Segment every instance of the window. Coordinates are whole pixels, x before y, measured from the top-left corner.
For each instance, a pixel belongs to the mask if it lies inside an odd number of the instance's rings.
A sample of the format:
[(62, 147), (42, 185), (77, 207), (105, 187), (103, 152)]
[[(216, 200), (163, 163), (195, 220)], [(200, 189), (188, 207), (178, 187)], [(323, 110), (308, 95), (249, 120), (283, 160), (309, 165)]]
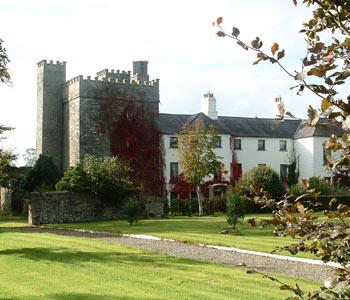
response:
[(327, 149), (323, 147), (323, 165), (327, 165), (328, 162), (327, 157), (331, 157), (331, 149)]
[(234, 139), (233, 149), (236, 150), (241, 150), (241, 139)]
[(285, 140), (280, 140), (280, 151), (287, 151), (287, 141)]
[(281, 164), (280, 167), (280, 177), (282, 180), (287, 179), (288, 173), (288, 168), (287, 164)]
[(171, 136), (170, 139), (170, 148), (178, 148), (178, 138), (174, 136)]
[(258, 151), (265, 151), (265, 140), (260, 140), (259, 138), (258, 143)]
[(170, 162), (170, 182), (176, 182), (178, 178), (178, 162)]
[(221, 136), (215, 136), (215, 148), (221, 148)]

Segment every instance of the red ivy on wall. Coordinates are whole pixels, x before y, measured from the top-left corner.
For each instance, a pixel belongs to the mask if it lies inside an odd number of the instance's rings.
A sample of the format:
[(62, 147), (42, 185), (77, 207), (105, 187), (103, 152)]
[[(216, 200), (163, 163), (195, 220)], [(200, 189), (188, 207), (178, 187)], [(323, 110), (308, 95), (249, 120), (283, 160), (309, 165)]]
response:
[(104, 133), (108, 132), (110, 142), (111, 154), (118, 157), (129, 164), (132, 169), (132, 176), (135, 183), (139, 185), (145, 194), (155, 196), (164, 196), (163, 155), (163, 150), (160, 131), (157, 125), (158, 112), (147, 110), (147, 104), (142, 104), (131, 101), (105, 101), (103, 106), (102, 113), (103, 120), (101, 120), (104, 125)]

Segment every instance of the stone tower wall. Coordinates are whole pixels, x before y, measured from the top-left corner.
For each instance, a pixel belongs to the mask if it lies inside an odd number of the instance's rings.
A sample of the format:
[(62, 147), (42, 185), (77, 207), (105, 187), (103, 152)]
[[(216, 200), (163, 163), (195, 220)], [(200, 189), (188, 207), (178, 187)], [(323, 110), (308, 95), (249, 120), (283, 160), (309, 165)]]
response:
[(62, 115), (62, 98), (63, 86), (66, 80), (66, 63), (57, 61), (55, 64), (53, 61), (48, 62), (44, 60), (38, 63), (37, 80), (37, 137), (36, 144), (37, 156), (43, 154), (52, 157), (54, 162), (61, 171), (62, 169)]
[(80, 97), (79, 99), (80, 91), (80, 77), (75, 77), (67, 82), (64, 87), (63, 96), (63, 163), (63, 170), (65, 170), (70, 166), (76, 164), (80, 159)]
[(38, 63), (38, 95), (37, 146), (37, 155), (42, 154), (52, 156), (59, 169), (63, 171), (80, 161), (86, 153), (102, 156), (111, 155), (111, 149), (110, 134), (119, 118), (126, 104), (140, 105), (157, 117), (159, 112), (159, 80), (136, 82), (131, 80), (130, 72), (106, 69), (97, 73), (97, 77), (93, 79), (89, 76), (85, 78), (81, 75), (66, 81), (66, 63), (44, 61)]
[(142, 105), (148, 110), (158, 116), (159, 110), (159, 82), (155, 81), (140, 85), (135, 83), (131, 84), (125, 80), (122, 82), (111, 80), (91, 80), (91, 78), (84, 79), (80, 78), (80, 94), (79, 98), (80, 102), (80, 158), (83, 158), (86, 153), (104, 156), (111, 155), (110, 132), (118, 120), (122, 111), (122, 107), (129, 102), (133, 102), (133, 105)]

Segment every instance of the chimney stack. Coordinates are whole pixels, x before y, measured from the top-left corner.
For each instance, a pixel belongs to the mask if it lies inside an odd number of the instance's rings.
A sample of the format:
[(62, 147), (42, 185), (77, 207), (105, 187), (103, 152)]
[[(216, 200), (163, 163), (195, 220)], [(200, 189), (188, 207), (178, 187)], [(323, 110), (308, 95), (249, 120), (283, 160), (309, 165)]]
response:
[(284, 104), (281, 96), (277, 96), (276, 98), (275, 96), (275, 100), (273, 108), (274, 118), (277, 119), (283, 119), (285, 112)]
[(213, 93), (208, 92), (204, 94), (202, 100), (202, 112), (208, 116), (210, 118), (214, 120), (217, 120), (218, 118), (218, 113), (216, 109), (216, 100), (214, 97)]

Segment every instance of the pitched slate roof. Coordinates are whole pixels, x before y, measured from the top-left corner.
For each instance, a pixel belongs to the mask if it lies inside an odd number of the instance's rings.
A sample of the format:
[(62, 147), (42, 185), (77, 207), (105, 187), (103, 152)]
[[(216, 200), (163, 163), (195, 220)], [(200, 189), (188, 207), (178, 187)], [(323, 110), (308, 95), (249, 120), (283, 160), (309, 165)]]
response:
[(338, 136), (342, 136), (344, 132), (340, 127), (333, 125), (324, 125), (326, 121), (325, 119), (321, 119), (319, 123), (321, 124), (317, 127), (312, 127), (307, 125), (305, 121), (300, 122), (300, 124), (295, 134), (294, 133), (294, 138), (316, 137), (330, 137), (331, 134), (335, 134)]
[(292, 138), (302, 138), (315, 136), (320, 137), (329, 137), (332, 133), (336, 133), (338, 136), (342, 136), (342, 130), (335, 126), (320, 127), (314, 128), (307, 125), (305, 120), (295, 119), (288, 119), (280, 120), (265, 118), (257, 118), (235, 117), (219, 116), (217, 120), (213, 120), (204, 114), (200, 113), (192, 115), (174, 114), (169, 114), (161, 113), (159, 116), (159, 125), (160, 129), (163, 134), (178, 134), (184, 124), (189, 125), (193, 124), (196, 120), (201, 119), (205, 126), (214, 125), (219, 134), (228, 134), (239, 137)]

